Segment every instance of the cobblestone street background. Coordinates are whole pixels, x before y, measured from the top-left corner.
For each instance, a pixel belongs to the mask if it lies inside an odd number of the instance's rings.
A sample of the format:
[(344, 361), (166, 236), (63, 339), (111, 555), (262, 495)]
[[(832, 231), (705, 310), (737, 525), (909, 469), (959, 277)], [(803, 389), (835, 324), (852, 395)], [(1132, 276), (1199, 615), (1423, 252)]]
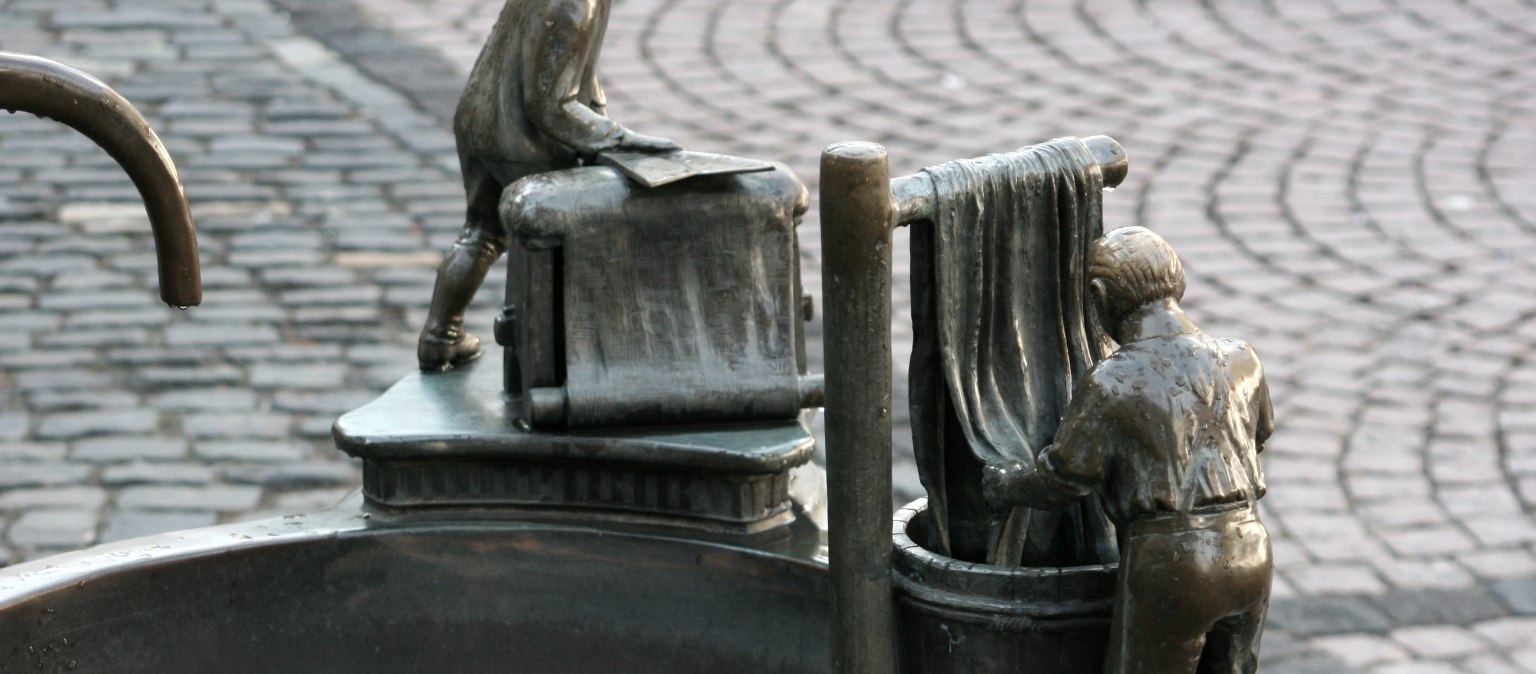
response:
[[(1278, 562), (1264, 672), (1536, 672), (1536, 262), (1536, 3), (1531, 0), (1040, 1), (966, 0), (617, 0), (602, 63), (612, 116), (644, 133), (673, 137), (691, 148), (785, 160), (813, 187), (820, 148), (835, 140), (876, 140), (890, 147), (893, 174), (1064, 135), (1112, 135), (1131, 152), (1130, 178), (1105, 199), (1107, 227), (1140, 223), (1162, 233), (1178, 248), (1191, 275), (1186, 306), (1208, 332), (1250, 340), (1270, 372), (1280, 428), (1264, 457), (1272, 491), (1263, 503)], [(53, 57), (103, 77), (143, 110), (179, 163), (199, 231), (207, 292), (204, 306), (181, 313), (158, 304), (147, 224), (127, 176), (88, 140), (53, 122), (0, 114), (0, 564), (154, 532), (306, 510), (332, 504), (357, 483), (357, 469), (329, 444), (330, 423), (409, 371), (436, 264), (462, 224), (462, 196), (448, 120), (467, 71), (502, 4), (494, 0), (0, 0), (0, 49)], [(819, 295), (816, 207), (802, 228), (807, 288)], [(496, 273), (472, 313), (471, 329), (487, 337), (502, 281)], [(898, 428), (898, 496), (920, 495), (906, 438)], [(904, 381), (905, 303), (897, 297), (897, 382)], [(898, 235), (897, 284), (905, 273), (905, 241)]]

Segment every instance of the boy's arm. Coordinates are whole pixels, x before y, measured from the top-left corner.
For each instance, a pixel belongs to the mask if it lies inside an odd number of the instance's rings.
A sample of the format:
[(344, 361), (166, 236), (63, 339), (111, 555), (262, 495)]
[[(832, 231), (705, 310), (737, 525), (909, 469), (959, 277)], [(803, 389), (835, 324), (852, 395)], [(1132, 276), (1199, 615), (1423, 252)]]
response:
[(995, 508), (1025, 506), (1043, 509), (1059, 509), (1092, 493), (1104, 478), (1113, 448), (1113, 420), (1108, 392), (1095, 382), (1094, 373), (1084, 377), (1067, 409), (1053, 443), (1039, 452), (1032, 469), (1017, 463), (1007, 466), (990, 465), (985, 468), (983, 485), (985, 498)]
[(1259, 382), (1254, 401), (1256, 413), (1255, 446), (1256, 452), (1262, 452), (1265, 443), (1275, 430), (1275, 423), (1268, 385), (1260, 367), (1259, 374)]

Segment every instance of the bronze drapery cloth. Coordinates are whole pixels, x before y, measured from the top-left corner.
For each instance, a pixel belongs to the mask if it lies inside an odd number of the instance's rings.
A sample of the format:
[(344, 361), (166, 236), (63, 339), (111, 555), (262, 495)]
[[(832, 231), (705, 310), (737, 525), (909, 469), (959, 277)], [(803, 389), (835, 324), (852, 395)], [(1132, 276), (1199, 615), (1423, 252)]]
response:
[(1102, 174), (1089, 149), (1077, 138), (1062, 138), (1003, 154), (945, 163), (924, 170), (932, 179), (937, 197), (935, 215), (928, 232), (914, 232), (914, 352), (911, 375), (914, 446), (935, 526), (929, 542), (958, 558), (997, 564), (1060, 565), (1104, 562), (1115, 556), (1101, 507), (1094, 498), (1050, 514), (1019, 508), (1006, 518), (992, 515), (980, 500), (980, 466), (1014, 460), (1031, 466), (1036, 454), (1051, 442), (1076, 380), (1109, 351), (1103, 330), (1091, 324), (1087, 302), (1086, 254), (1089, 244), (1102, 233)]
[(800, 314), (796, 226), (807, 205), (807, 189), (783, 166), (776, 171), (696, 178), (651, 189), (642, 188), (609, 167), (588, 167), (538, 174), (513, 184), (503, 195), (502, 218), (514, 239), (557, 241), (562, 260), (561, 315), (523, 318), (561, 333), (568, 426), (586, 428), (652, 424), (795, 418), (799, 414)]

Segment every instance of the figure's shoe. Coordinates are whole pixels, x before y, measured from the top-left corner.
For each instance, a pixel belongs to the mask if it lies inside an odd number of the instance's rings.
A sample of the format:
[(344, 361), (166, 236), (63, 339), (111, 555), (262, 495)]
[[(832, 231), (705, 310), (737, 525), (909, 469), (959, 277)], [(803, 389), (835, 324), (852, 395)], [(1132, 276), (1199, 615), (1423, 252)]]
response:
[(482, 352), (479, 339), (473, 334), (459, 330), (450, 330), (446, 335), (431, 331), (424, 331), (420, 338), (418, 346), (418, 358), (421, 371), (428, 372), (442, 372), (450, 370), (454, 367), (478, 358)]

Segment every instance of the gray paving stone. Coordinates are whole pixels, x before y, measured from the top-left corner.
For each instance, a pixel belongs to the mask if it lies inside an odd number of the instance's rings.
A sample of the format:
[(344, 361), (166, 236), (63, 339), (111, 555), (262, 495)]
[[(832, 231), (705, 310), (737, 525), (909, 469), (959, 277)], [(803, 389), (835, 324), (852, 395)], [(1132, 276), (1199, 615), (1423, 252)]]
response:
[(1380, 632), (1392, 624), (1387, 616), (1361, 597), (1339, 596), (1335, 597), (1312, 597), (1301, 599), (1273, 600), (1269, 613), (1269, 624), (1300, 636), (1357, 632)]
[(1529, 645), (1536, 634), (1536, 618), (1530, 617), (1509, 617), (1482, 622), (1472, 626), (1477, 633), (1497, 645), (1507, 648)]
[(113, 463), (140, 460), (161, 460), (181, 458), (187, 455), (187, 443), (185, 439), (153, 436), (118, 436), (114, 435), (77, 440), (73, 444), (70, 453), (70, 459), (77, 462), (98, 463)]
[(345, 382), (347, 371), (345, 365), (324, 363), (296, 364), (256, 363), (250, 367), (250, 386), (257, 388), (314, 389), (330, 389), (342, 386)]
[(25, 463), (10, 463), (0, 464), (0, 490), (20, 487), (61, 486), (77, 484), (85, 480), (90, 473), (90, 467), (56, 462), (29, 462)]
[(328, 440), (332, 438), (332, 428), (336, 417), (330, 416), (322, 417), (301, 417), (296, 428), (296, 433), (301, 437), (313, 440)]
[(373, 392), (367, 391), (337, 389), (339, 390), (311, 391), (287, 390), (274, 392), (272, 400), (272, 405), (274, 410), (303, 414), (312, 414), (333, 419), (370, 401), (377, 395)]
[(206, 486), (130, 486), (120, 491), (116, 503), (119, 508), (130, 509), (199, 511), (210, 510), (223, 512), (248, 510), (256, 506), (261, 497), (261, 489), (252, 486), (215, 484)]
[(1409, 659), (1410, 654), (1404, 647), (1387, 637), (1373, 634), (1357, 633), (1336, 635), (1327, 635), (1310, 640), (1309, 645), (1337, 659), (1349, 667), (1358, 668), (1385, 663), (1398, 662)]
[[(120, 408), (136, 406), (139, 402), (139, 397), (128, 391), (37, 391), (28, 396), (28, 404), (31, 409), (44, 412), (102, 408)], [(0, 419), (4, 419), (4, 414), (0, 414)], [(0, 428), (5, 423), (0, 420)]]
[(121, 487), (129, 485), (152, 484), (202, 485), (211, 482), (213, 475), (213, 470), (203, 465), (182, 463), (152, 463), (137, 461), (132, 463), (108, 466), (102, 472), (101, 483), (110, 487)]
[(137, 349), (116, 349), (108, 351), (107, 362), (113, 365), (130, 366), (183, 366), (194, 365), (208, 361), (211, 351), (202, 349), (177, 348), (173, 349), (151, 348), (141, 348)]
[(24, 489), (13, 489), (0, 493), (0, 509), (11, 511), (54, 509), (89, 511), (94, 512), (104, 504), (107, 498), (107, 492), (103, 489), (93, 486), (67, 486)]
[(100, 542), (105, 543), (175, 531), (210, 526), (217, 522), (217, 514), (213, 512), (138, 510), (117, 510), (108, 514), (100, 536)]
[(172, 411), (225, 411), (246, 410), (254, 408), (257, 403), (257, 395), (252, 391), (243, 389), (218, 387), (173, 390), (157, 394), (153, 399), (153, 406), (157, 409)]
[(37, 430), (37, 436), (46, 439), (67, 439), (106, 434), (144, 434), (156, 431), (158, 426), (158, 415), (151, 409), (122, 409), (113, 410), (51, 413), (44, 416)]
[(317, 489), (280, 493), (274, 500), (274, 505), (277, 509), (295, 513), (308, 512), (333, 507), (349, 495), (355, 489), (349, 488), (335, 488)]
[(247, 438), (270, 439), (285, 438), (293, 420), (289, 416), (261, 413), (232, 414), (194, 413), (186, 415), (182, 423), (187, 435), (201, 439), (217, 438), (222, 439), (242, 439)]
[(272, 325), (254, 324), (213, 324), (179, 323), (166, 329), (165, 338), (167, 345), (174, 347), (226, 346), (278, 343), (280, 339), (278, 331)]
[(240, 369), (227, 365), (202, 365), (192, 367), (142, 367), (135, 370), (132, 376), (137, 386), (151, 390), (173, 387), (207, 387), (223, 385), (240, 385), (245, 377)]
[(299, 461), (310, 454), (309, 448), (300, 444), (285, 440), (271, 441), (249, 440), (199, 440), (195, 451), (198, 458), (208, 461), (223, 462), (227, 461), (244, 462), (271, 463)]
[(50, 25), (56, 29), (75, 29), (86, 28), (109, 29), (144, 28), (209, 28), (218, 26), (217, 20), (204, 14), (153, 8), (123, 8), (112, 10), (90, 9), (82, 11), (66, 10), (53, 12), (50, 16)]
[(359, 469), (347, 463), (335, 462), (310, 462), (268, 466), (237, 466), (221, 470), (220, 475), (229, 482), (260, 485), (266, 488), (286, 490), (338, 486), (349, 486), (356, 483), (360, 474)]
[(1521, 615), (1536, 615), (1536, 577), (1501, 579), (1489, 584), (1492, 592), (1504, 602), (1514, 612)]
[(9, 462), (23, 462), (57, 460), (63, 460), (66, 449), (66, 444), (59, 442), (22, 442), (0, 441), (0, 463)]
[(1351, 674), (1356, 671), (1341, 662), (1337, 659), (1323, 654), (1314, 654), (1307, 656), (1290, 658), (1271, 663), (1266, 663), (1263, 671), (1267, 674)]
[(40, 509), (25, 512), (11, 526), (7, 532), (7, 538), (15, 545), (25, 547), (73, 548), (87, 545), (94, 541), (97, 525), (97, 515), (92, 511)]
[(1413, 662), (1393, 663), (1373, 669), (1376, 674), (1463, 674), (1461, 669), (1446, 662), (1426, 661), (1428, 662)]
[(1471, 674), (1529, 674), (1530, 670), (1516, 664), (1508, 658), (1498, 655), (1488, 654), (1475, 656), (1464, 660), (1457, 664), (1461, 671)]
[(9, 412), (0, 412), (0, 439), (13, 440), (23, 438), (30, 427), (32, 417), (24, 411)]

